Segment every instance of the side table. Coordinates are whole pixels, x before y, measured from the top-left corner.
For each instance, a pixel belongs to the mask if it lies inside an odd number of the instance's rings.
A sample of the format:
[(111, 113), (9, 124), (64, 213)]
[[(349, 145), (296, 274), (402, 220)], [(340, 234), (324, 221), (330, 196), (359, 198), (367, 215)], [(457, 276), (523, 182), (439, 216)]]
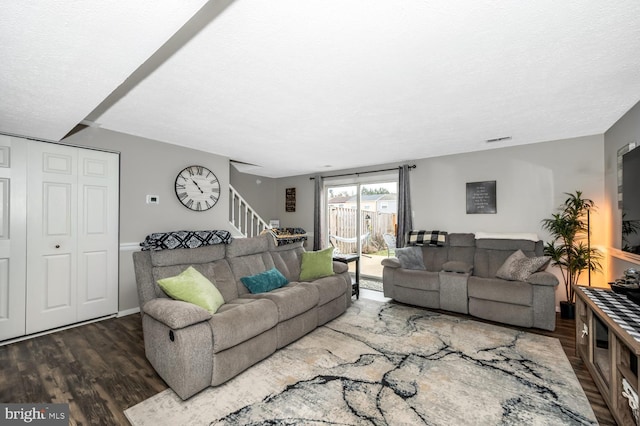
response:
[(355, 280), (352, 284), (352, 296), (355, 295), (357, 300), (359, 297), (359, 288), (360, 270), (359, 263), (360, 257), (356, 254), (337, 254), (333, 256), (333, 260), (347, 264), (355, 261)]

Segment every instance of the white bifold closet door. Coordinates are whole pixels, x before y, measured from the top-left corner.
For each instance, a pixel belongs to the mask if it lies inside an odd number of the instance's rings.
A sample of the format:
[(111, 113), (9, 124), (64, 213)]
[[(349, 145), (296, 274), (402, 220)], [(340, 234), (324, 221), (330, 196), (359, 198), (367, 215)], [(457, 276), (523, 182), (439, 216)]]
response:
[(16, 143), (14, 138), (0, 134), (0, 341), (25, 334), (25, 288), (26, 266), (26, 143)]
[(28, 141), (27, 214), (26, 330), (28, 334), (107, 315), (117, 312), (118, 296), (118, 207), (119, 161), (117, 154), (59, 145)]

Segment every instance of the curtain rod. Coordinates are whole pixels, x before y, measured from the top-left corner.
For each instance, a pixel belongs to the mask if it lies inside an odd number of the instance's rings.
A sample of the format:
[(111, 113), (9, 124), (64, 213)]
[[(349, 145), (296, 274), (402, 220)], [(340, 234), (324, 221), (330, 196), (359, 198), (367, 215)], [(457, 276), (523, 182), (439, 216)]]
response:
[[(342, 177), (349, 176), (358, 176), (362, 174), (376, 173), (380, 172), (391, 171), (399, 170), (398, 169), (402, 167), (400, 165), (399, 167), (386, 169), (367, 171), (360, 172), (354, 173), (350, 173), (335, 175), (325, 176), (321, 176), (323, 179), (326, 178)], [(410, 169), (414, 169), (418, 166), (414, 165), (411, 165), (407, 167)], [(313, 180), (316, 178), (314, 177), (310, 177), (309, 180)]]

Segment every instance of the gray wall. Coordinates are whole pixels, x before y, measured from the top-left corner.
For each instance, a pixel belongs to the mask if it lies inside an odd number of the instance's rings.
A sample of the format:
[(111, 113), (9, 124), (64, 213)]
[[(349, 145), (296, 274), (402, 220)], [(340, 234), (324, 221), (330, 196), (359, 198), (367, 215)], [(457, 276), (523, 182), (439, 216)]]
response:
[[(227, 158), (200, 151), (98, 128), (87, 128), (65, 139), (63, 143), (103, 149), (120, 152), (121, 169), (120, 204), (120, 273), (119, 308), (120, 312), (133, 310), (138, 307), (138, 302), (131, 253), (138, 249), (138, 245), (149, 233), (178, 230), (230, 229), (228, 220), (229, 204), (228, 200), (229, 162)], [(221, 196), (217, 204), (210, 210), (203, 212), (195, 212), (188, 209), (179, 202), (175, 194), (174, 185), (176, 176), (184, 168), (193, 164), (205, 166), (215, 173), (221, 184)], [(159, 195), (160, 203), (156, 205), (146, 203), (146, 194)]]
[[(565, 199), (565, 192), (583, 191), (585, 196), (594, 200), (597, 206), (605, 207), (604, 169), (604, 135), (597, 135), (535, 144), (495, 149), (471, 153), (407, 161), (418, 167), (411, 171), (412, 203), (414, 214), (414, 228), (431, 230), (436, 229), (451, 232), (534, 232), (546, 241), (549, 237), (541, 228), (541, 220), (550, 216)], [(313, 228), (313, 181), (307, 175), (277, 179), (276, 186), (276, 201), (282, 226), (299, 226), (311, 232)], [(497, 214), (466, 214), (466, 182), (497, 180)], [(606, 250), (607, 222), (609, 218), (606, 207), (592, 214), (592, 244)], [(297, 204), (295, 213), (284, 212), (285, 188), (296, 187)], [(326, 174), (338, 174), (396, 167), (396, 163), (367, 168), (336, 171)], [(606, 281), (606, 274), (592, 277), (592, 283), (604, 285)], [(557, 300), (564, 300), (564, 288), (560, 285), (557, 292)], [(366, 175), (371, 178), (376, 175)]]
[(617, 204), (617, 150), (633, 141), (640, 145), (640, 102), (624, 115), (604, 134), (605, 142), (604, 152), (605, 170), (605, 182), (606, 212), (608, 218), (606, 230), (607, 234), (607, 245), (609, 249), (608, 282), (620, 277), (625, 269), (632, 267), (638, 267), (640, 263), (640, 256), (625, 253), (620, 251), (621, 243), (621, 214)]
[[(446, 230), (452, 232), (536, 232), (543, 238), (549, 237), (540, 228), (540, 220), (550, 216), (566, 197), (564, 193), (582, 189), (584, 196), (594, 199), (598, 206), (604, 202), (603, 135), (578, 138), (476, 152), (408, 161), (418, 167), (411, 171), (412, 205), (414, 214), (414, 228)], [(277, 179), (277, 201), (280, 211), (281, 222), (302, 227), (309, 230), (313, 230), (313, 182), (307, 176)], [(466, 182), (497, 180), (497, 214), (466, 214)], [(284, 208), (284, 190), (288, 187), (297, 187), (297, 208), (295, 213), (285, 213)], [(593, 229), (593, 236), (597, 244), (604, 244), (603, 231)], [(369, 170), (392, 168), (398, 164), (384, 164)], [(334, 172), (338, 174), (368, 170), (364, 169), (353, 169)], [(592, 217), (594, 223), (604, 220), (603, 216), (597, 213)]]
[(232, 185), (255, 211), (268, 223), (270, 219), (278, 219), (279, 212), (276, 200), (277, 189), (276, 185), (277, 179), (269, 178), (247, 173), (239, 172), (232, 164), (230, 167), (230, 181)]

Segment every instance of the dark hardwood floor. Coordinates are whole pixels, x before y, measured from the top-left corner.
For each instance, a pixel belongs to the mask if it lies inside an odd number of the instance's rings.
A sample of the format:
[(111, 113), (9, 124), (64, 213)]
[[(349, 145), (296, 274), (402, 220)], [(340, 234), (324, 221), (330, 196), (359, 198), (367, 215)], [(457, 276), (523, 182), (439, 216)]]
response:
[[(156, 374), (144, 356), (140, 316), (136, 314), (116, 319), (110, 319), (0, 347), (0, 403), (70, 403), (71, 425), (128, 425), (123, 411), (165, 389), (166, 385)], [(601, 425), (616, 425), (584, 364), (575, 355), (574, 320), (558, 319), (556, 330), (552, 332), (529, 329), (525, 330), (558, 338), (568, 357)]]

